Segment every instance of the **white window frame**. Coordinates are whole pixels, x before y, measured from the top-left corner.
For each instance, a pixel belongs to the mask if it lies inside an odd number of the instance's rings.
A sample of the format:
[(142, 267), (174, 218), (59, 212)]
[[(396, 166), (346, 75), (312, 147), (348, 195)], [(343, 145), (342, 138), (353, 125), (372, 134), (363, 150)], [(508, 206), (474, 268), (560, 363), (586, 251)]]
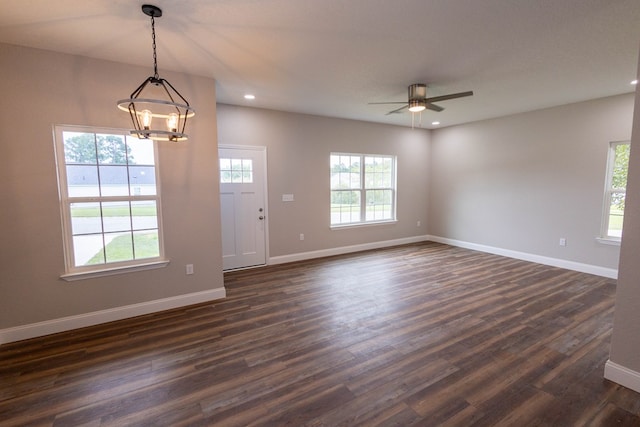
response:
[[(365, 225), (386, 224), (397, 222), (397, 158), (395, 155), (359, 153), (331, 152), (329, 156), (346, 156), (359, 157), (361, 166), (359, 179), (360, 183), (358, 188), (354, 188), (344, 189), (344, 191), (352, 191), (360, 193), (360, 217), (359, 221), (355, 221), (342, 223), (332, 223), (331, 214), (331, 196), (336, 190), (332, 188), (330, 183), (330, 199), (329, 203), (330, 211), (329, 218), (330, 228), (344, 228), (361, 226)], [(389, 158), (392, 162), (392, 168), (391, 187), (366, 187), (366, 180), (365, 159), (370, 157), (383, 158)], [(391, 218), (387, 219), (366, 219), (366, 191), (382, 190), (391, 191)]]
[[(119, 135), (131, 137), (129, 130), (106, 128), (65, 125), (54, 125), (54, 144), (56, 159), (62, 225), (65, 268), (65, 273), (59, 277), (67, 281), (72, 281), (95, 277), (105, 276), (127, 272), (165, 267), (169, 262), (164, 255), (163, 231), (162, 229), (160, 177), (158, 161), (157, 143), (153, 142), (154, 156), (155, 183), (156, 195), (101, 196), (69, 196), (67, 180), (63, 133), (68, 132)], [(119, 202), (121, 201), (133, 202), (138, 201), (152, 201), (156, 202), (159, 256), (146, 258), (91, 265), (76, 266), (74, 253), (71, 208), (73, 203), (92, 202)]]
[(597, 239), (600, 243), (619, 245), (621, 240), (621, 236), (610, 235), (609, 230), (610, 212), (612, 196), (615, 193), (626, 193), (626, 184), (624, 190), (613, 188), (613, 178), (615, 162), (616, 148), (620, 145), (629, 145), (631, 141), (614, 141), (609, 143), (604, 193), (603, 202), (603, 209), (600, 235)]

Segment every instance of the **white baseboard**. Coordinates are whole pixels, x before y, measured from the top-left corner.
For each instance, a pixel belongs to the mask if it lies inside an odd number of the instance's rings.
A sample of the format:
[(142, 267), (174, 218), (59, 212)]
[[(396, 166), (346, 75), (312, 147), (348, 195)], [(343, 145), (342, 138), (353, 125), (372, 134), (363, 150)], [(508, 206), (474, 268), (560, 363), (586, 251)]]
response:
[(182, 295), (109, 309), (35, 323), (0, 330), (0, 344), (22, 340), (94, 325), (152, 313), (224, 298), (226, 297), (226, 291), (224, 287), (205, 291)]
[(340, 247), (273, 257), (269, 258), (268, 263), (270, 265), (292, 262), (356, 252), (425, 241), (431, 241), (479, 251), (537, 263), (596, 275), (617, 280), (618, 270), (609, 268), (549, 257), (468, 242), (429, 235), (405, 238)]
[(428, 240), (453, 246), (465, 248), (494, 254), (522, 260), (551, 266), (600, 276), (615, 279), (617, 279), (618, 274), (618, 270), (609, 268), (560, 259), (505, 249), (451, 239), (435, 236), (429, 236)]
[(636, 392), (640, 393), (640, 373), (632, 370), (608, 360), (605, 365), (604, 378), (617, 383)]
[(414, 237), (403, 238), (385, 241), (375, 242), (327, 249), (293, 254), (273, 257), (269, 257), (268, 265), (280, 264), (311, 259), (344, 254), (388, 247), (420, 242), (429, 240), (429, 236), (412, 236)]

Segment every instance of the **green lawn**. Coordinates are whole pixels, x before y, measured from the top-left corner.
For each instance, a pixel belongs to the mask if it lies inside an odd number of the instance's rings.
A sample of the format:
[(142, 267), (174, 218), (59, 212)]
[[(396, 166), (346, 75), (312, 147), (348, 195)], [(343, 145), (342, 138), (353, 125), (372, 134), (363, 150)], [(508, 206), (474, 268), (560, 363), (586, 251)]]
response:
[(623, 211), (617, 211), (611, 210), (609, 218), (609, 230), (622, 230), (623, 226)]
[[(123, 235), (115, 238), (105, 247), (107, 262), (129, 261), (133, 259), (133, 247), (130, 235)], [(143, 234), (134, 234), (135, 254), (135, 259), (139, 259), (150, 258), (159, 256), (159, 250), (158, 237), (157, 233), (147, 233)], [(102, 250), (92, 257), (85, 265), (103, 264), (105, 262)]]
[[(82, 217), (100, 217), (100, 208), (96, 206), (88, 207), (81, 207), (75, 206), (71, 208), (71, 216), (75, 218)], [(123, 216), (128, 217), (130, 214), (128, 206), (103, 206), (102, 211), (102, 217), (112, 217)], [(146, 205), (142, 206), (134, 205), (131, 211), (131, 216), (157, 216), (157, 210), (155, 205)]]
[[(360, 211), (360, 204), (331, 204), (331, 213), (337, 213), (342, 212), (343, 209), (347, 211), (358, 212)], [(385, 205), (373, 205), (375, 206), (367, 205), (367, 211), (369, 212), (376, 211), (374, 212), (386, 211), (390, 211), (390, 204)]]

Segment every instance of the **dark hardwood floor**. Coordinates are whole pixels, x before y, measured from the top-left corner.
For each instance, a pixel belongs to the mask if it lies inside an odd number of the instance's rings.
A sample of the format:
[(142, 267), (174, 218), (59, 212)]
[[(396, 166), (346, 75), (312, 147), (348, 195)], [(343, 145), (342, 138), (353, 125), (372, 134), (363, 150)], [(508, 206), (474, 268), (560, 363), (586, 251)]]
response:
[(615, 288), (614, 280), (433, 243), (420, 243), (381, 250), (229, 273), (225, 275), (228, 299), (0, 346), (0, 425), (109, 426), (253, 425), (330, 426), (378, 425), (463, 426), (640, 426), (640, 395), (602, 378), (609, 351)]

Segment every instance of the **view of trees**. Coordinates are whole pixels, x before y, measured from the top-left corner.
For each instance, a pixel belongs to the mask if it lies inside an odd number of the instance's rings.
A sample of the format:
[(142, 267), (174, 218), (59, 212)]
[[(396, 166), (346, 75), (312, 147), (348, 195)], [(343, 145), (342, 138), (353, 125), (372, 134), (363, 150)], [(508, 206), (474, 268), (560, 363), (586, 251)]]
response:
[(393, 217), (394, 162), (392, 157), (384, 156), (372, 156), (341, 154), (333, 154), (330, 158), (331, 184), (331, 202), (332, 224), (389, 219)]
[(352, 189), (360, 189), (360, 156), (338, 155), (332, 155), (330, 159), (331, 169), (331, 202), (332, 205), (360, 205), (360, 193), (356, 191), (346, 191)]
[(625, 204), (625, 200), (627, 177), (630, 149), (630, 144), (619, 144), (615, 146), (615, 154), (611, 188), (615, 190), (624, 190), (621, 192), (612, 192), (611, 197), (612, 207), (614, 206), (619, 210), (624, 211)]
[(126, 144), (123, 136), (119, 135), (108, 135), (88, 133), (70, 133), (74, 136), (66, 137), (64, 143), (65, 159), (66, 163), (97, 164), (135, 164), (135, 160), (132, 155), (130, 147)]

